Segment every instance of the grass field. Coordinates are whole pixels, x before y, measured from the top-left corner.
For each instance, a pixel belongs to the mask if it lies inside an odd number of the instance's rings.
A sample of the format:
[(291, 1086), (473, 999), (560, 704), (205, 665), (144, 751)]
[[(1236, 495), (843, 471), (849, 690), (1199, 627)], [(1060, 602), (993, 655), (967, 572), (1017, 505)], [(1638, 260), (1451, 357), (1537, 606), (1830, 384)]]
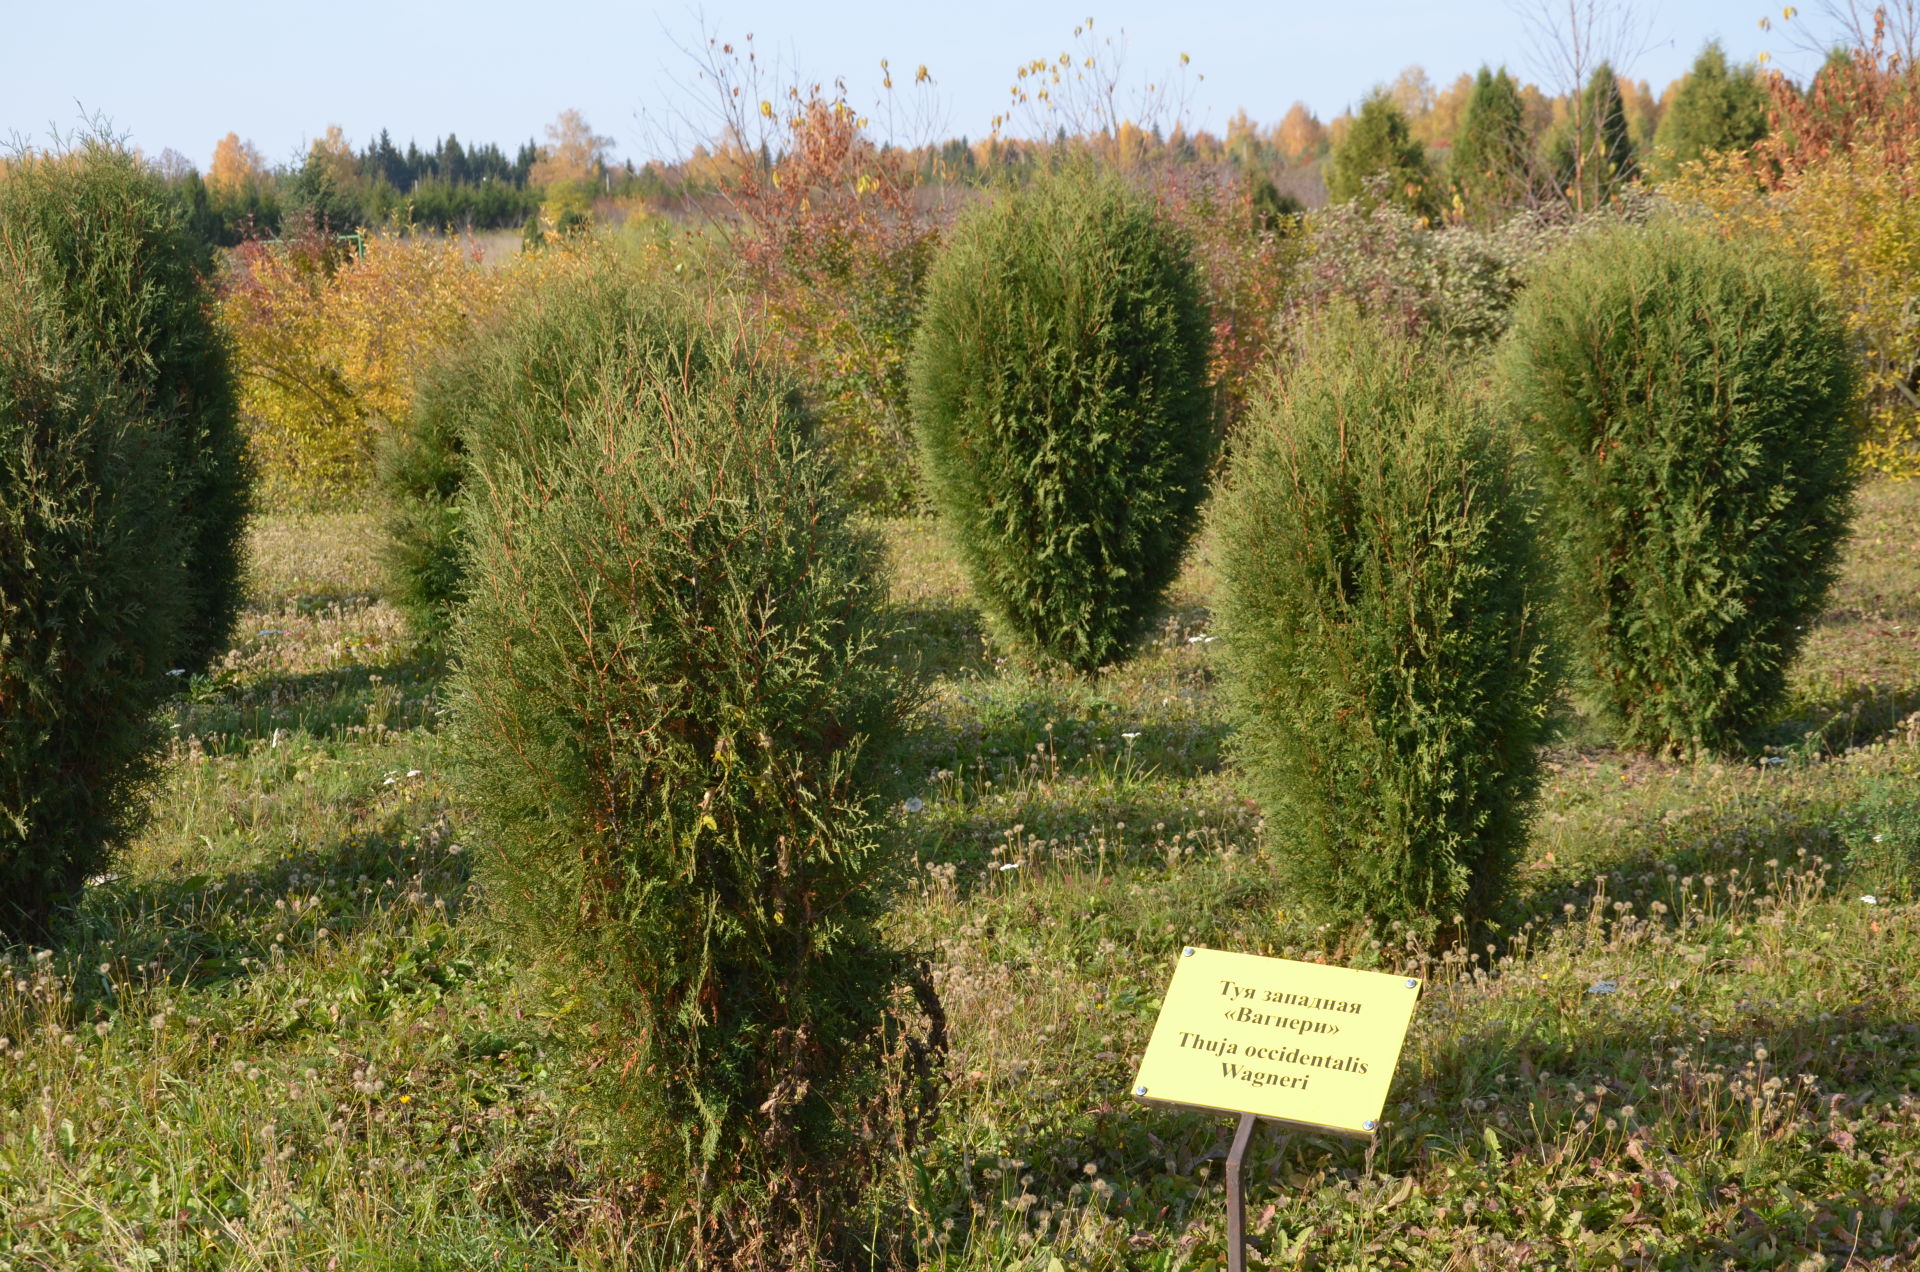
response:
[[(1204, 544), (1141, 656), (1099, 682), (1040, 680), (1017, 671), (986, 639), (959, 572), (928, 523), (892, 525), (901, 616), (937, 686), (913, 750), (921, 785), (894, 821), (918, 868), (897, 920), (902, 939), (930, 952), (954, 1033), (949, 1098), (934, 1140), (898, 1163), (871, 1224), (911, 1243), (924, 1267), (981, 1269), (1213, 1268), (1224, 1262), (1221, 1172), (1229, 1122), (1135, 1107), (1125, 1092), (1175, 953), (1186, 942), (1430, 975), (1377, 1143), (1262, 1134), (1249, 1159), (1257, 1268), (1908, 1268), (1920, 1260), (1920, 912), (1905, 878), (1842, 866), (1842, 840), (1912, 850), (1920, 830), (1920, 483), (1869, 487), (1834, 607), (1812, 634), (1767, 755), (1758, 763), (1662, 764), (1617, 753), (1596, 724), (1570, 717), (1558, 743), (1507, 939), (1477, 954), (1334, 942), (1296, 917), (1258, 851), (1258, 817), (1230, 774), (1206, 605), (1212, 584)], [(171, 707), (175, 739), (150, 826), (90, 897), (58, 950), (12, 952), (0, 990), (0, 1269), (649, 1267), (661, 1260), (623, 1203), (622, 1172), (571, 1122), (536, 1000), (490, 940), (442, 767), (440, 667), (410, 657), (402, 621), (379, 597), (373, 522), (337, 516), (266, 519), (255, 529), (251, 608), (225, 669), (190, 685)]]

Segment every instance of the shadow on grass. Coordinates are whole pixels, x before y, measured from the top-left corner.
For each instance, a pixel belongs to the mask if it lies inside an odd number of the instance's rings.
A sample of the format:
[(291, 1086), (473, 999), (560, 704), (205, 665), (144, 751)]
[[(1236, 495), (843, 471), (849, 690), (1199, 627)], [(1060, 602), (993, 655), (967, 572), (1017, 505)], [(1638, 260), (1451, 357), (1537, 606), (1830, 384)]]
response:
[[(356, 832), (322, 847), (292, 853), (250, 869), (152, 880), (113, 880), (93, 887), (59, 933), (59, 946), (81, 967), (108, 960), (133, 975), (199, 989), (244, 978), (271, 961), (325, 942), (337, 942), (409, 910), (443, 924), (456, 921), (469, 894), (470, 862), (443, 822), (413, 827), (396, 813), (377, 830)], [(106, 978), (80, 975), (75, 982), (76, 999), (113, 997)]]
[(984, 617), (975, 604), (959, 601), (918, 601), (892, 605), (888, 615), (900, 630), (894, 647), (889, 649), (926, 679), (992, 675), (995, 665)]
[(277, 729), (327, 738), (354, 728), (378, 727), (391, 730), (438, 727), (437, 697), (447, 669), (439, 657), (418, 655), (376, 664), (353, 664), (317, 671), (272, 674), (245, 681), (219, 678), (194, 684), (170, 705), (181, 736), (242, 741), (270, 738)]
[(1835, 755), (1853, 747), (1900, 739), (1913, 741), (1920, 730), (1920, 686), (1879, 684), (1853, 684), (1835, 697), (1802, 701), (1788, 718), (1757, 731), (1755, 741), (1763, 747), (1797, 751), (1810, 755)]

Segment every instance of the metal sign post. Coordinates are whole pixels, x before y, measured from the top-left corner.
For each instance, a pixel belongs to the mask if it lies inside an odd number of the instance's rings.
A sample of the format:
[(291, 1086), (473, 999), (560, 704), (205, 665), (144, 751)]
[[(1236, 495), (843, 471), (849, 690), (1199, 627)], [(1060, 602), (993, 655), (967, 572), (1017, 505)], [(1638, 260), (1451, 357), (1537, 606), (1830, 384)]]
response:
[(1255, 1114), (1242, 1113), (1226, 1163), (1228, 1272), (1245, 1272), (1245, 1194), (1242, 1166), (1256, 1122)]

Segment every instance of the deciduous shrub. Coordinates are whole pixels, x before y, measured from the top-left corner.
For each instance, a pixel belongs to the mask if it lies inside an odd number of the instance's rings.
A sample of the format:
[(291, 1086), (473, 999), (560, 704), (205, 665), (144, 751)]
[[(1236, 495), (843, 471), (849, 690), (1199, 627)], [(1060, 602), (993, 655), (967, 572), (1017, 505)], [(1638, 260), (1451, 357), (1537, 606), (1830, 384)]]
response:
[(56, 905), (73, 896), (136, 822), (162, 740), (154, 709), (163, 697), (185, 607), (181, 527), (171, 491), (172, 439), (138, 411), (141, 401), (101, 371), (88, 344), (67, 338), (60, 302), (26, 266), (10, 226), (0, 233), (0, 940), (43, 938)]
[(184, 615), (171, 665), (197, 671), (225, 651), (242, 598), (245, 521), (250, 503), (250, 477), (235, 408), (227, 348), (209, 313), (209, 300), (198, 271), (199, 250), (181, 222), (181, 212), (160, 178), (116, 142), (95, 135), (64, 152), (22, 157), (0, 179), (0, 232), (59, 315), (72, 356), (116, 379), (129, 411), (153, 429), (167, 455), (163, 469), (183, 532), (186, 561)]
[(1475, 392), (1420, 346), (1337, 305), (1324, 322), (1302, 333), (1297, 359), (1276, 374), (1250, 416), (1217, 512), (1222, 587), (1218, 607), (1241, 768), (1265, 812), (1269, 850), (1304, 905), (1335, 921), (1433, 925), (1487, 917), (1503, 893), (1522, 845), (1538, 781), (1535, 751), (1551, 682), (1542, 639), (1543, 579), (1535, 558), (1531, 503), (1505, 435)]
[(852, 496), (870, 511), (891, 516), (911, 510), (922, 500), (908, 411), (907, 366), (917, 304), (937, 240), (936, 219), (917, 189), (909, 152), (875, 144), (842, 93), (829, 99), (817, 89), (803, 95), (796, 89), (777, 108), (776, 160), (767, 165), (743, 156), (722, 168), (724, 197), (740, 218), (733, 240), (748, 299), (766, 319), (767, 337), (801, 374), (823, 438), (844, 473)]
[(1258, 174), (1214, 172), (1192, 165), (1168, 165), (1154, 174), (1161, 212), (1189, 238), (1213, 330), (1210, 371), (1216, 394), (1216, 422), (1222, 442), (1233, 434), (1261, 368), (1270, 357), (1289, 293), (1296, 289), (1308, 244), (1304, 217), (1292, 199)]
[(1805, 265), (1665, 219), (1641, 228), (1616, 227), (1585, 236), (1542, 270), (1520, 301), (1500, 364), (1503, 399), (1526, 436), (1548, 492), (1561, 559), (1569, 632), (1588, 691), (1631, 744), (1669, 753), (1727, 746), (1764, 717), (1782, 692), (1785, 671), (1828, 590), (1849, 514), (1856, 421), (1855, 376), (1843, 320)]
[(1146, 623), (1181, 560), (1197, 516), (1213, 445), (1215, 415), (1208, 381), (1209, 329), (1200, 283), (1184, 237), (1156, 218), (1152, 204), (1112, 176), (1079, 167), (976, 207), (957, 225), (930, 275), (913, 354), (912, 397), (928, 483), (985, 608), (1006, 634), (1038, 660), (1090, 671), (1119, 658)]
[(1920, 476), (1920, 162), (1920, 74), (1888, 25), (1879, 22), (1856, 48), (1832, 56), (1804, 92), (1778, 74), (1764, 81), (1772, 99), (1771, 130), (1748, 154), (1725, 155), (1683, 167), (1666, 189), (1677, 199), (1706, 209), (1723, 232), (1736, 239), (1777, 247), (1807, 259), (1842, 304), (1862, 367), (1866, 425), (1857, 460), (1865, 468), (1905, 479)]
[(310, 225), (282, 241), (249, 241), (236, 249), (218, 311), (235, 347), (245, 425), (266, 494), (274, 500), (321, 505), (362, 496), (371, 478), (383, 428), (407, 415), (418, 370), (464, 337), (496, 305), (507, 276), (487, 269), (457, 240), (429, 234), (369, 234), (357, 249)]
[(479, 820), (489, 895), (553, 995), (556, 1027), (571, 1044), (576, 1076), (613, 1144), (630, 1154), (692, 1262), (735, 1268), (773, 1260), (783, 1246), (825, 1241), (862, 1171), (853, 1115), (877, 1069), (887, 1002), (904, 969), (876, 929), (897, 867), (877, 829), (870, 782), (881, 744), (899, 727), (904, 698), (879, 648), (885, 592), (880, 544), (854, 524), (806, 419), (741, 334), (650, 306), (646, 339), (632, 334), (637, 312), (594, 293), (544, 296), (546, 332), (577, 332), (602, 356), (514, 386), (515, 410), (475, 429), (464, 496), (468, 594), (457, 621), (457, 744), (463, 789)]

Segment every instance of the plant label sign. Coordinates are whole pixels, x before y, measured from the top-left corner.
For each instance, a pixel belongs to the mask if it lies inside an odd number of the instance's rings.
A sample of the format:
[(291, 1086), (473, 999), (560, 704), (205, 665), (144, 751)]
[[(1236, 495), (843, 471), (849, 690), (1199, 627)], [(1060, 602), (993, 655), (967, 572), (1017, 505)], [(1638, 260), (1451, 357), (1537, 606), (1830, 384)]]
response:
[(1416, 978), (1188, 946), (1178, 961), (1132, 1090), (1142, 1101), (1256, 1116), (1308, 1128), (1371, 1136), (1378, 1123), (1422, 982)]

